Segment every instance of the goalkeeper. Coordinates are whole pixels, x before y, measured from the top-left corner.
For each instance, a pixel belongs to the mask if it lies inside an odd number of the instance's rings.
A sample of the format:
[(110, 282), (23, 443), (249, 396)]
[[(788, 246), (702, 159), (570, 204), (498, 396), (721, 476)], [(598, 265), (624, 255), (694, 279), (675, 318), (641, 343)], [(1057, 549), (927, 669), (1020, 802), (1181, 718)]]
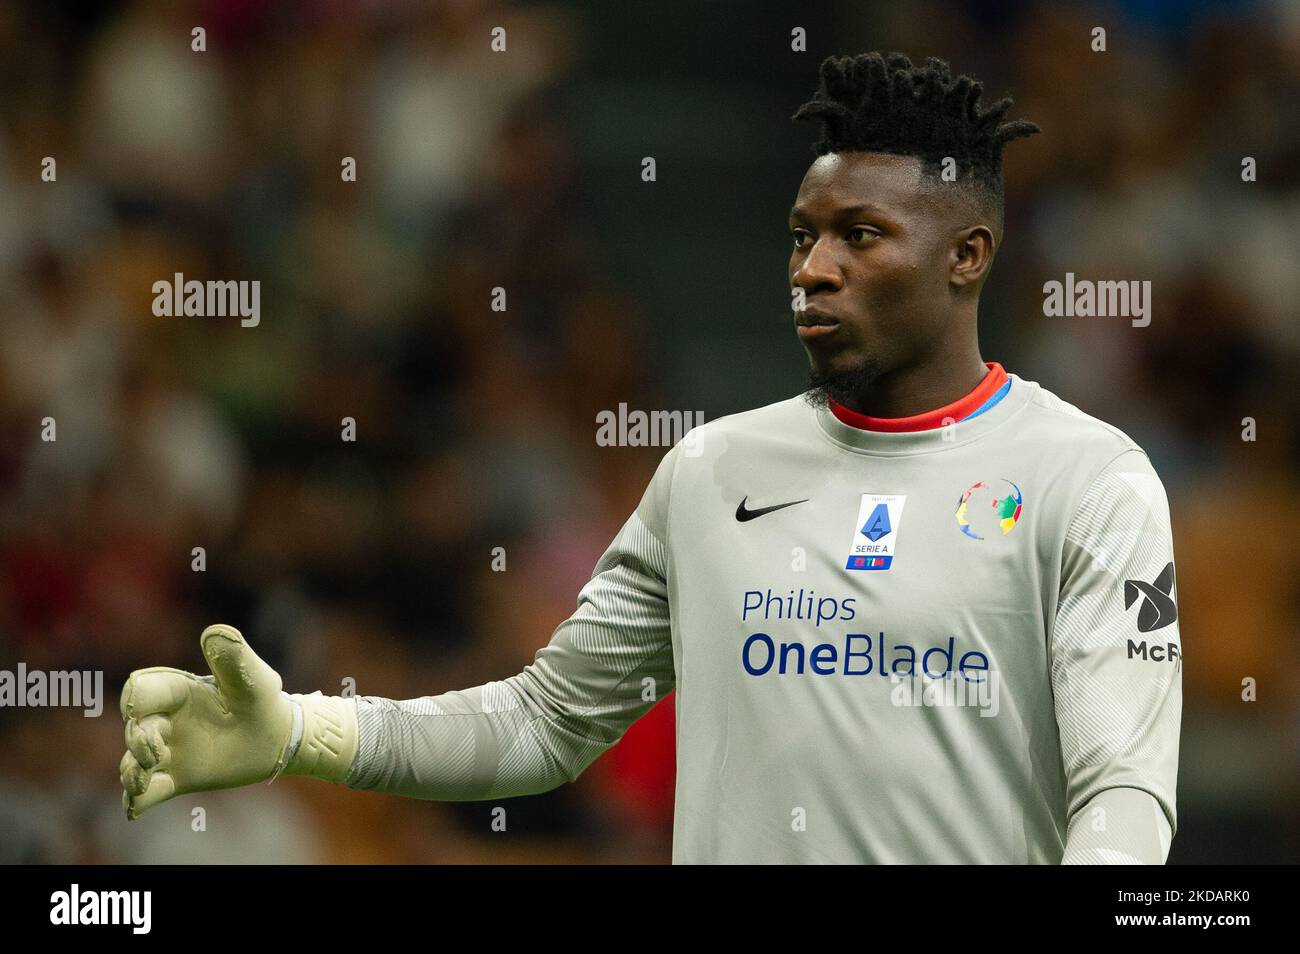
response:
[(361, 789), (439, 800), (490, 799), (542, 792), (573, 780), (667, 692), (677, 690), (674, 862), (1164, 863), (1177, 823), (1175, 796), (1181, 711), (1181, 659), (1170, 514), (1164, 488), (1143, 449), (1122, 432), (980, 355), (976, 321), (979, 295), (1003, 235), (1001, 148), (1038, 127), (1004, 119), (1010, 100), (980, 106), (981, 86), (933, 58), (920, 68), (898, 53), (826, 59), (817, 92), (794, 116), (821, 121), (824, 130), (789, 217), (794, 328), (811, 362), (811, 386), (801, 395), (705, 424), (664, 455), (640, 502), (597, 563), (574, 611), (524, 670), (504, 680), (415, 700), (290, 694), (234, 628), (212, 625), (200, 638), (211, 676), (155, 668), (133, 673), (122, 693), (127, 749), (120, 767), (129, 818), (177, 795), (303, 774)]

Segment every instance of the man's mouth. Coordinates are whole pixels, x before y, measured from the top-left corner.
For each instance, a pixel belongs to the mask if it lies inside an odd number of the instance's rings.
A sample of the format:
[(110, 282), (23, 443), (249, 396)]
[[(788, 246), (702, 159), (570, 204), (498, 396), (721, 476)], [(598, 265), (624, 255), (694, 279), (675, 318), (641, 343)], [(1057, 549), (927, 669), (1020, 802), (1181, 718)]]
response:
[(840, 320), (833, 315), (815, 308), (806, 308), (796, 313), (796, 322), (797, 333), (801, 340), (807, 340), (824, 337), (836, 332), (840, 325)]

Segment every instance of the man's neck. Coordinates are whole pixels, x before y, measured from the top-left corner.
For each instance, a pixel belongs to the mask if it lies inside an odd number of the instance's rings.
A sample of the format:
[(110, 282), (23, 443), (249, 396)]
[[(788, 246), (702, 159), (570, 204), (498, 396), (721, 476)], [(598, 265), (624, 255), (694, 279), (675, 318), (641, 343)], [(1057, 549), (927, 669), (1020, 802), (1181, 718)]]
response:
[(940, 363), (928, 363), (895, 370), (879, 376), (861, 393), (843, 402), (844, 406), (860, 414), (878, 418), (902, 418), (924, 413), (958, 400), (976, 388), (990, 371), (976, 349), (955, 359), (950, 358)]

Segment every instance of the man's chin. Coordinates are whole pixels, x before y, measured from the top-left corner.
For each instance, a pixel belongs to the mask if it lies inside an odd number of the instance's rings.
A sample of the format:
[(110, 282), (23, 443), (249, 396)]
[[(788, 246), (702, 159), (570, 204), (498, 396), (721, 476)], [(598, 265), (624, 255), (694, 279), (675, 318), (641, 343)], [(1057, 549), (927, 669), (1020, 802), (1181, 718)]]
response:
[(824, 371), (813, 368), (809, 371), (808, 388), (804, 396), (806, 401), (814, 407), (826, 408), (833, 401), (840, 404), (853, 405), (856, 398), (865, 392), (883, 371), (874, 359), (866, 359), (853, 367)]

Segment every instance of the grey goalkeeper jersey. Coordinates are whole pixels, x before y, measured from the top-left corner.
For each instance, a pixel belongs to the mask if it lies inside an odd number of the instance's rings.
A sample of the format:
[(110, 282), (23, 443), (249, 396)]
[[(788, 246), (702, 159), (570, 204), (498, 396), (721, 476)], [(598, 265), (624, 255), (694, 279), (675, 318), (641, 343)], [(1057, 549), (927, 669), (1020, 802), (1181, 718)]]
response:
[(662, 696), (675, 688), (677, 768), (673, 862), (1055, 863), (1061, 861), (1071, 823), (1105, 829), (1102, 792), (1121, 788), (1159, 808), (1176, 831), (1175, 795), (1181, 707), (1181, 659), (1169, 511), (1165, 492), (1144, 451), (1123, 433), (1013, 373), (1005, 396), (979, 415), (931, 431), (862, 431), (798, 397), (703, 424), (664, 456), (638, 507), (599, 560), (571, 615), (522, 672), (502, 681), (416, 700), (357, 699), (360, 742), (348, 786), (438, 800), (490, 799), (545, 791), (574, 779)]

